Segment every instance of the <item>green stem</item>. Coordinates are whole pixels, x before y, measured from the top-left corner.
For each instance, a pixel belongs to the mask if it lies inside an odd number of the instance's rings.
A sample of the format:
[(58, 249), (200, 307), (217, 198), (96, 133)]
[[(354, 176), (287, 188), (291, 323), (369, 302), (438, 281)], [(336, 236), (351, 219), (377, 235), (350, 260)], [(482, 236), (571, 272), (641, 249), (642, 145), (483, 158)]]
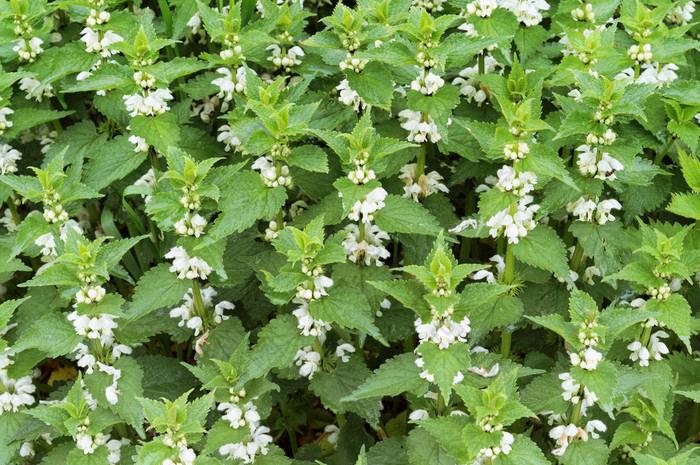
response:
[(173, 22), (170, 8), (167, 0), (158, 0), (158, 3), (165, 26), (166, 34), (168, 38), (172, 38), (173, 28)]
[(424, 173), (425, 169), (425, 165), (427, 150), (427, 142), (421, 144), (421, 151), (417, 163), (415, 177), (414, 181), (417, 182)]
[(10, 210), (13, 220), (16, 226), (19, 226), (21, 219), (18, 212), (17, 207), (15, 204), (14, 195), (12, 195), (7, 199), (6, 204), (8, 205), (8, 209)]
[(359, 237), (358, 242), (360, 243), (365, 240), (365, 230), (364, 223), (361, 221), (358, 222), (359, 232)]
[(192, 279), (193, 285), (193, 295), (194, 307), (197, 314), (202, 320), (205, 330), (208, 329), (208, 324), (202, 298), (199, 284), (198, 279)]
[(63, 131), (63, 128), (58, 119), (52, 121), (53, 126), (59, 136)]
[(437, 415), (440, 416), (442, 415), (445, 409), (445, 400), (440, 389), (438, 389), (437, 408)]
[(483, 50), (478, 56), (478, 74), (482, 75), (485, 74), (485, 53)]
[(636, 63), (635, 65), (634, 72), (634, 78), (635, 80), (639, 78), (640, 72), (640, 63)]
[(662, 152), (657, 153), (656, 158), (655, 156), (654, 163), (655, 165), (659, 165), (660, 163), (664, 158), (670, 149), (671, 146), (675, 140), (674, 138), (671, 138), (666, 146), (663, 150)]
[(651, 333), (652, 327), (648, 326), (644, 328), (642, 335), (640, 339), (640, 343), (642, 344), (642, 347), (646, 347), (649, 341)]
[(501, 353), (502, 357), (506, 359), (510, 357), (512, 338), (512, 333), (506, 329), (501, 332)]
[(284, 210), (282, 206), (278, 212), (276, 216), (277, 228), (278, 231), (284, 228)]
[(578, 270), (580, 267), (583, 256), (583, 248), (578, 240), (577, 240), (574, 252), (571, 260), (570, 269), (578, 273)]
[[(573, 411), (571, 424), (577, 425), (580, 418), (582, 402), (580, 399), (575, 405)], [(583, 389), (579, 390), (579, 394), (583, 391), (581, 390)]]
[(505, 263), (506, 261), (505, 274), (505, 280), (506, 284), (512, 284), (514, 280), (514, 257), (512, 249), (512, 245), (509, 241), (506, 248), (506, 258)]

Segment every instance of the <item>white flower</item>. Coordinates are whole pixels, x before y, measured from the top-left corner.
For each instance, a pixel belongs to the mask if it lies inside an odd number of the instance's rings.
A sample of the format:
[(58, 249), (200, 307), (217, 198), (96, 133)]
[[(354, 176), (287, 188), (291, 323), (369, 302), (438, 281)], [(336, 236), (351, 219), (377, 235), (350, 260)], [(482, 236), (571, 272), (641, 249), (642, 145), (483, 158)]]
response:
[(411, 84), (412, 89), (421, 93), (424, 95), (434, 95), (444, 84), (444, 80), (439, 76), (422, 68), (419, 75)]
[(627, 346), (627, 349), (631, 351), (630, 360), (634, 362), (639, 360), (639, 366), (648, 366), (649, 364), (650, 355), (649, 350), (638, 341), (635, 341)]
[(366, 104), (359, 95), (358, 93), (351, 89), (347, 80), (348, 79), (343, 79), (339, 85), (335, 88), (339, 91), (339, 101), (345, 105), (349, 106), (353, 106), (355, 112), (359, 112), (361, 108), (362, 109), (366, 108)]
[(472, 228), (475, 229), (479, 226), (478, 225), (477, 221), (474, 219), (468, 219), (463, 221), (453, 228), (449, 229), (449, 232), (455, 234), (460, 232), (468, 228)]
[(575, 404), (579, 402), (580, 398), (579, 394), (580, 388), (580, 384), (576, 384), (575, 382), (569, 373), (563, 373), (558, 375), (559, 379), (562, 380), (561, 387), (565, 391), (561, 394), (565, 401), (570, 401)]
[(496, 8), (498, 8), (498, 4), (497, 0), (476, 0), (466, 5), (466, 10), (467, 16), (474, 15), (484, 18), (489, 17)]
[(650, 340), (651, 346), (649, 351), (650, 357), (657, 361), (662, 359), (662, 355), (669, 354), (669, 348), (659, 339), (670, 337), (667, 333), (663, 331), (658, 331), (651, 335)]
[(22, 155), (19, 151), (13, 148), (7, 144), (2, 144), (0, 147), (0, 174), (4, 175), (9, 173), (13, 173), (17, 172), (17, 167), (16, 162), (21, 159)]
[(199, 278), (204, 280), (212, 272), (212, 268), (203, 260), (195, 256), (190, 257), (185, 249), (180, 246), (172, 248), (165, 256), (166, 259), (173, 259), (173, 264), (170, 268), (171, 272), (179, 273), (178, 276), (179, 279), (194, 279)]
[(399, 116), (402, 120), (401, 127), (410, 132), (407, 138), (409, 142), (423, 143), (429, 140), (434, 143), (438, 142), (441, 138), (434, 120), (427, 114), (406, 109), (400, 112)]
[[(142, 186), (147, 187), (152, 189), (155, 188), (156, 182), (155, 175), (153, 169), (151, 168), (141, 177), (136, 181), (134, 183), (135, 186)], [(146, 195), (142, 194), (142, 198), (144, 199), (145, 203), (147, 203), (151, 200), (151, 196)]]
[(321, 355), (313, 350), (312, 346), (307, 346), (300, 350), (299, 350), (295, 356), (296, 365), (300, 367), (299, 374), (312, 380), (313, 375), (319, 368), (319, 364), (321, 360)]
[(134, 152), (141, 153), (148, 153), (150, 146), (144, 138), (137, 136), (133, 135), (128, 138), (129, 142), (135, 145)]
[(271, 51), (271, 56), (266, 59), (272, 62), (277, 69), (283, 68), (288, 71), (292, 66), (301, 64), (301, 60), (298, 58), (304, 56), (304, 51), (298, 46), (294, 46), (288, 49), (282, 48), (276, 44), (272, 44), (265, 49)]
[(218, 68), (217, 72), (224, 75), (221, 77), (213, 80), (211, 83), (219, 87), (218, 97), (223, 98), (222, 111), (226, 111), (228, 108), (228, 104), (232, 99), (234, 93), (246, 94), (246, 73), (245, 68), (241, 66), (238, 69), (237, 67), (235, 77), (229, 68), (225, 67)]
[(237, 152), (242, 151), (243, 145), (241, 141), (235, 134), (229, 125), (222, 125), (218, 130), (219, 133), (216, 140), (225, 144), (225, 151), (228, 152), (232, 149)]
[(313, 336), (318, 338), (322, 344), (325, 340), (326, 334), (331, 328), (330, 324), (312, 317), (310, 313), (308, 300), (301, 298), (296, 298), (292, 301), (300, 305), (291, 313), (298, 319), (298, 329), (302, 330), (301, 334), (305, 336)]
[(413, 0), (411, 5), (418, 8), (422, 8), (430, 12), (438, 12), (443, 10), (443, 4), (447, 0)]
[(469, 367), (468, 371), (479, 375), (486, 378), (492, 377), (496, 376), (499, 372), (499, 367), (500, 369), (498, 362), (492, 366), (490, 370), (487, 370), (481, 365), (478, 367), (475, 366)]
[(0, 135), (3, 134), (5, 129), (13, 126), (13, 121), (7, 120), (7, 116), (14, 113), (12, 109), (8, 107), (2, 107), (0, 110)]
[(429, 415), (427, 411), (428, 410), (420, 409), (416, 409), (409, 414), (409, 419), (412, 421), (428, 420), (429, 419)]
[(266, 186), (272, 188), (279, 186), (291, 186), (292, 179), (289, 173), (289, 166), (284, 165), (279, 168), (279, 173), (277, 168), (273, 163), (272, 157), (268, 156), (258, 157), (251, 167), (254, 170), (259, 170), (261, 178)]
[(196, 213), (189, 212), (186, 212), (184, 217), (174, 224), (174, 227), (178, 234), (199, 237), (202, 233), (208, 222), (203, 217)]
[(336, 356), (342, 360), (345, 364), (349, 361), (350, 357), (348, 354), (355, 353), (355, 348), (352, 344), (346, 343), (339, 339), (338, 344), (336, 351)]
[(416, 172), (417, 166), (414, 162), (403, 166), (400, 170), (398, 177), (405, 183), (403, 197), (408, 198), (413, 198), (414, 202), (418, 202), (419, 197), (426, 197), (439, 191), (447, 193), (450, 190), (441, 182), (443, 178), (438, 172), (434, 171), (427, 174), (422, 174), (416, 182)]
[(327, 433), (326, 439), (328, 443), (335, 445), (338, 441), (340, 430), (338, 426), (331, 424), (324, 426), (324, 432)]
[[(479, 74), (478, 64), (474, 66), (463, 69), (459, 74), (460, 77), (453, 79), (452, 84), (460, 87), (460, 93), (465, 96), (468, 102), (476, 101), (479, 106), (487, 100), (487, 94), (481, 87), (478, 81), (471, 77)], [(501, 68), (499, 74), (503, 72), (503, 66), (496, 61), (492, 56), (486, 55), (484, 59), (484, 74), (488, 74), (494, 72), (499, 67)]]
[[(108, 48), (115, 43), (123, 41), (122, 37), (112, 31), (108, 31), (104, 32), (93, 29), (89, 27), (85, 27), (81, 32), (81, 39), (86, 45), (86, 51), (89, 53), (98, 53), (104, 57), (108, 57), (119, 52)], [(101, 34), (103, 38), (99, 38)]]
[(559, 447), (551, 451), (555, 455), (560, 456), (564, 454), (569, 444), (578, 434), (578, 427), (572, 423), (567, 425), (559, 425), (552, 429), (549, 433), (550, 438), (555, 440), (555, 442)]
[(67, 319), (72, 322), (76, 333), (90, 339), (99, 340), (103, 346), (111, 346), (114, 341), (113, 329), (117, 328), (117, 323), (115, 322), (116, 316), (105, 314), (88, 314), (78, 315), (76, 310), (67, 315)]
[(545, 0), (501, 0), (500, 6), (509, 10), (514, 13), (519, 21), (527, 26), (531, 26), (539, 24), (542, 20), (542, 16), (541, 11), (549, 10), (550, 6)]
[(504, 234), (508, 239), (508, 243), (518, 243), (520, 238), (526, 236), (528, 231), (533, 229), (537, 225), (534, 221), (534, 216), (541, 206), (537, 205), (529, 205), (533, 200), (532, 196), (526, 195), (517, 202), (515, 213), (511, 215), (509, 207), (499, 212), (488, 220), (487, 225), (491, 228), (489, 232), (492, 237), (497, 237)]
[(388, 194), (383, 188), (380, 187), (373, 190), (361, 199), (355, 202), (348, 214), (348, 218), (354, 221), (360, 221), (367, 223), (372, 221), (376, 212), (385, 206), (384, 200)]
[(498, 181), (495, 187), (504, 192), (511, 192), (516, 195), (522, 196), (528, 193), (534, 189), (534, 185), (537, 181), (537, 177), (534, 173), (525, 171), (523, 172), (518, 172), (510, 166), (505, 165), (497, 171)]
[(622, 209), (621, 203), (614, 199), (609, 199), (598, 202), (598, 197), (581, 196), (576, 202), (567, 204), (567, 211), (578, 217), (579, 221), (595, 223), (602, 225), (610, 221), (614, 221), (615, 217), (610, 212), (614, 209)]
[(590, 266), (585, 269), (583, 274), (583, 278), (588, 284), (593, 285), (595, 284), (593, 278), (594, 276), (598, 276), (598, 277), (602, 276), (600, 271), (597, 267), (593, 266)]
[(414, 323), (419, 340), (419, 343), (427, 342), (431, 342), (437, 345), (441, 349), (445, 349), (458, 342), (466, 342), (466, 336), (471, 331), (469, 318), (465, 317), (461, 322), (457, 322), (453, 321), (451, 316), (452, 312), (450, 308), (445, 315), (439, 315), (434, 311), (432, 311), (432, 319), (425, 324), (420, 317)]
[(586, 424), (585, 431), (591, 435), (595, 439), (599, 438), (599, 435), (594, 431), (599, 431), (603, 432), (607, 431), (607, 427), (602, 421), (596, 420), (591, 420)]
[(620, 162), (609, 155), (608, 153), (600, 152), (600, 157), (598, 160), (599, 150), (597, 147), (592, 147), (589, 145), (582, 145), (576, 148), (579, 153), (577, 163), (580, 171), (583, 175), (595, 177), (604, 180), (609, 180), (611, 181), (616, 179), (615, 171), (624, 169), (624, 167)]
[(21, 89), (27, 93), (26, 98), (28, 100), (32, 98), (41, 103), (43, 97), (49, 97), (53, 96), (53, 88), (50, 84), (42, 85), (42, 83), (33, 76), (27, 76), (19, 80)]
[[(354, 263), (363, 262), (368, 266), (373, 263), (377, 266), (383, 266), (382, 260), (388, 258), (390, 255), (389, 251), (383, 246), (383, 241), (389, 240), (389, 235), (383, 231), (377, 226), (367, 222), (363, 222), (360, 227), (357, 224), (350, 224), (344, 228), (348, 232), (342, 244), (349, 259)], [(359, 227), (364, 228), (364, 237), (362, 241), (359, 241), (360, 231)]]
[(170, 109), (167, 102), (173, 99), (172, 93), (166, 88), (151, 90), (144, 90), (143, 93), (138, 93), (131, 95), (127, 95), (123, 96), (126, 108), (132, 117), (139, 115), (154, 116), (162, 114)]
[(674, 72), (679, 69), (677, 65), (670, 63), (662, 65), (658, 62), (650, 63), (641, 65), (642, 70), (636, 82), (657, 84), (657, 88), (667, 87), (678, 78), (677, 74)]
[(13, 47), (13, 51), (17, 52), (19, 56), (22, 61), (34, 62), (37, 57), (43, 52), (43, 48), (40, 45), (43, 44), (43, 40), (37, 37), (34, 37), (28, 40), (26, 39), (18, 39), (17, 44)]
[(694, 5), (695, 1), (689, 0), (684, 4), (677, 2), (674, 9), (668, 12), (667, 17), (674, 23), (683, 26), (687, 25), (690, 20), (691, 22), (695, 9)]
[(8, 356), (0, 355), (0, 387), (2, 392), (0, 395), (0, 415), (4, 412), (17, 412), (20, 407), (34, 404), (34, 399), (33, 395), (36, 389), (32, 382), (32, 378), (30, 375), (22, 377), (18, 379), (10, 378), (8, 375), (7, 367), (14, 363)]

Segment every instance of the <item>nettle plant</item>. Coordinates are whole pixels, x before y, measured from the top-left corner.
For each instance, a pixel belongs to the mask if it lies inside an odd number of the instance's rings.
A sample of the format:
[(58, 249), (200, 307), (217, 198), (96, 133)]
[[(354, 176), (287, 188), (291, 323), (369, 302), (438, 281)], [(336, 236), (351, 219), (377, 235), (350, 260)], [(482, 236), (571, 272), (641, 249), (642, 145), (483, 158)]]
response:
[(700, 463), (700, 228), (700, 24), (695, 2), (682, 0), (366, 0), (334, 4), (325, 1), (119, 0), (1, 0), (0, 5), (0, 361), (0, 464), (142, 465), (307, 464), (350, 465), (688, 465)]

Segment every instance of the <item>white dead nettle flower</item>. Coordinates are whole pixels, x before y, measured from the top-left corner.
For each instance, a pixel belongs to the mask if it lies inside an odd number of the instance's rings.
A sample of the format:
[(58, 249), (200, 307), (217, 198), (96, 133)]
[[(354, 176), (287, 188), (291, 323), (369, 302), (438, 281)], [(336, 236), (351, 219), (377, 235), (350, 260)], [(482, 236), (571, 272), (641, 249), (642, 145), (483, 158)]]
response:
[(4, 175), (17, 172), (17, 167), (16, 162), (20, 160), (22, 156), (22, 154), (11, 146), (7, 144), (0, 144), (0, 174)]
[(483, 18), (490, 17), (493, 11), (498, 8), (498, 4), (497, 0), (476, 0), (466, 5), (466, 10), (467, 16), (476, 15)]
[(496, 376), (499, 372), (499, 367), (500, 369), (498, 362), (491, 367), (491, 369), (487, 370), (481, 364), (479, 367), (473, 366), (467, 370), (471, 372), (479, 375), (486, 378), (492, 377)]
[(114, 44), (124, 40), (121, 36), (112, 31), (106, 31), (104, 32), (93, 29), (88, 26), (81, 31), (81, 39), (86, 45), (86, 51), (89, 53), (100, 54), (101, 56), (106, 58), (119, 53), (119, 51), (109, 48)]
[(193, 36), (199, 34), (202, 22), (201, 12), (197, 11), (188, 21), (186, 25), (191, 28), (190, 32)]
[[(9, 208), (4, 210), (4, 216), (0, 218), (0, 224), (2, 224), (8, 232), (12, 232), (17, 230), (17, 226), (14, 220), (14, 218)], [(12, 201), (11, 199), (8, 201)]]
[(79, 315), (76, 310), (67, 315), (67, 319), (72, 322), (76, 333), (89, 339), (98, 340), (104, 346), (111, 346), (114, 340), (113, 330), (118, 326), (115, 320), (118, 317), (107, 314), (95, 314), (91, 315), (87, 314)]
[(410, 132), (406, 139), (410, 142), (422, 143), (429, 140), (434, 143), (438, 142), (442, 138), (434, 121), (428, 114), (407, 109), (400, 112), (399, 116), (402, 120), (401, 127)]
[(166, 88), (151, 90), (144, 90), (143, 93), (138, 93), (131, 95), (124, 95), (125, 107), (132, 117), (139, 115), (154, 116), (164, 113), (170, 109), (167, 102), (173, 99), (172, 93)]
[(597, 196), (592, 198), (588, 196), (582, 196), (576, 201), (567, 205), (567, 211), (578, 217), (577, 220), (580, 221), (595, 223), (602, 225), (610, 221), (614, 221), (615, 217), (610, 212), (614, 209), (618, 210), (622, 208), (621, 204), (615, 199), (610, 199), (599, 201)]
[(5, 129), (13, 126), (13, 122), (7, 119), (7, 116), (14, 113), (14, 110), (8, 107), (2, 107), (0, 110), (0, 135), (4, 134)]
[(229, 102), (232, 100), (234, 93), (246, 94), (246, 73), (245, 68), (241, 66), (236, 69), (235, 76), (228, 67), (224, 67), (218, 68), (216, 71), (224, 76), (213, 80), (211, 83), (219, 87), (218, 97), (223, 99), (222, 112), (227, 111)]
[(568, 446), (579, 434), (579, 428), (573, 424), (566, 425), (558, 425), (549, 432), (549, 437), (555, 440), (555, 442), (558, 447), (551, 452), (557, 456), (562, 456), (565, 452)]
[(480, 450), (475, 460), (470, 465), (487, 465), (493, 463), (493, 459), (500, 454), (508, 455), (512, 449), (512, 445), (514, 441), (514, 436), (510, 433), (506, 431), (502, 431), (502, 437), (498, 446), (485, 448)]
[(349, 83), (347, 79), (343, 79), (339, 85), (335, 88), (339, 91), (339, 101), (347, 106), (353, 106), (354, 111), (358, 113), (361, 109), (365, 109), (367, 105), (366, 104), (359, 95), (359, 94), (350, 88)]
[(346, 55), (346, 59), (339, 63), (339, 67), (342, 71), (348, 69), (353, 71), (356, 73), (360, 73), (370, 61), (366, 59), (362, 59), (355, 57), (352, 53), (348, 52)]
[[(591, 133), (587, 135), (586, 143), (590, 145), (600, 144), (609, 146), (617, 139), (617, 135), (612, 129), (608, 128), (604, 134), (600, 135)], [(609, 118), (612, 118), (612, 116), (605, 120), (610, 122)]]
[(311, 379), (316, 371), (319, 369), (319, 365), (321, 362), (321, 354), (315, 352), (311, 346), (307, 346), (297, 352), (294, 359), (297, 366), (299, 366), (299, 372), (301, 376)]
[(37, 388), (33, 385), (31, 374), (17, 379), (8, 377), (8, 367), (14, 363), (7, 355), (0, 355), (0, 415), (4, 412), (17, 412), (20, 407), (32, 405), (34, 402), (33, 394)]
[(571, 11), (572, 18), (576, 21), (586, 21), (591, 23), (595, 23), (595, 13), (593, 7), (591, 3), (587, 3), (584, 8), (577, 8)]
[(239, 459), (245, 464), (253, 463), (258, 455), (266, 455), (269, 450), (267, 446), (274, 440), (268, 433), (271, 431), (266, 426), (258, 426), (255, 428), (251, 428), (251, 433), (245, 437), (243, 441), (239, 443), (233, 443), (227, 444), (219, 448), (219, 453), (224, 456), (232, 460)]
[(504, 192), (510, 192), (519, 196), (523, 196), (534, 189), (534, 185), (537, 181), (537, 178), (535, 174), (531, 172), (518, 172), (510, 166), (505, 165), (497, 171), (498, 181), (495, 187)]
[(398, 177), (405, 183), (403, 197), (408, 198), (412, 198), (415, 202), (419, 202), (419, 197), (426, 197), (439, 191), (447, 193), (450, 190), (442, 183), (443, 177), (438, 172), (434, 171), (427, 174), (422, 174), (416, 182), (416, 174), (417, 164), (413, 163), (404, 165), (400, 170)]
[(298, 46), (294, 46), (288, 49), (287, 49), (276, 44), (272, 44), (265, 49), (271, 51), (271, 56), (266, 59), (272, 62), (277, 69), (283, 69), (288, 72), (293, 66), (301, 64), (300, 58), (305, 55), (303, 50)]
[(477, 229), (478, 225), (478, 222), (474, 219), (468, 219), (461, 222), (456, 226), (448, 230), (448, 232), (455, 234), (465, 230), (469, 228), (476, 229)]
[(597, 267), (593, 266), (588, 266), (584, 271), (583, 276), (583, 280), (587, 282), (588, 284), (592, 285), (596, 284), (595, 283), (593, 279), (594, 276), (601, 277), (601, 273), (599, 269)]
[(650, 63), (641, 65), (642, 70), (636, 82), (643, 83), (649, 83), (656, 84), (658, 88), (668, 87), (668, 86), (679, 77), (675, 72), (679, 69), (677, 65), (671, 63), (665, 64), (662, 67), (661, 63)]
[(121, 377), (121, 370), (115, 368), (111, 366), (104, 364), (100, 362), (97, 362), (98, 369), (103, 372), (111, 376), (113, 380), (112, 384), (105, 389), (105, 396), (110, 404), (114, 405), (118, 403), (119, 396), (122, 392), (118, 390), (118, 381)]
[(135, 145), (134, 152), (141, 153), (148, 153), (150, 146), (144, 138), (137, 136), (133, 135), (128, 138), (129, 142)]
[(456, 322), (452, 320), (453, 307), (449, 307), (443, 315), (439, 315), (434, 308), (431, 311), (432, 318), (428, 323), (423, 323), (422, 319), (418, 318), (414, 323), (419, 340), (419, 343), (430, 342), (437, 344), (440, 349), (445, 349), (458, 342), (466, 342), (466, 336), (471, 331), (469, 318), (465, 317), (461, 322)]
[(26, 92), (26, 100), (34, 99), (40, 103), (44, 97), (51, 97), (54, 95), (53, 88), (50, 84), (42, 85), (42, 83), (33, 76), (26, 76), (20, 80), (20, 89)]
[(268, 226), (265, 231), (265, 240), (271, 241), (277, 238), (278, 232), (285, 228), (286, 223), (284, 221), (282, 225), (278, 225), (277, 221), (271, 219)]
[(107, 11), (102, 11), (94, 9), (91, 9), (88, 17), (86, 20), (86, 24), (89, 26), (101, 25), (106, 23), (111, 19), (111, 14)]
[(501, 0), (500, 6), (509, 10), (516, 15), (518, 21), (528, 26), (538, 25), (542, 20), (542, 16), (541, 11), (549, 10), (550, 6), (545, 0)]
[(350, 354), (355, 353), (355, 348), (352, 344), (346, 343), (342, 340), (338, 340), (338, 344), (335, 353), (336, 355), (342, 362), (347, 363), (350, 359)]
[(528, 155), (530, 151), (529, 147), (527, 143), (522, 142), (518, 143), (506, 144), (504, 148), (504, 154), (507, 159), (514, 160), (522, 160)]
[(308, 299), (296, 298), (292, 302), (300, 305), (291, 313), (298, 319), (298, 328), (303, 336), (312, 336), (317, 337), (322, 344), (325, 342), (326, 334), (331, 328), (330, 324), (318, 319), (314, 319), (310, 313)]
[(234, 152), (238, 152), (242, 151), (244, 147), (242, 142), (235, 134), (232, 129), (229, 125), (222, 125), (218, 130), (217, 141), (221, 142), (225, 144), (225, 151), (228, 152), (233, 149)]
[(174, 227), (178, 234), (199, 237), (202, 233), (208, 222), (203, 217), (196, 213), (186, 212), (183, 218), (174, 224)]
[(348, 178), (356, 184), (364, 184), (376, 178), (375, 172), (366, 165), (369, 158), (369, 152), (363, 151), (358, 154), (353, 160), (355, 168), (348, 173)]
[[(363, 262), (368, 266), (373, 263), (377, 266), (383, 266), (382, 260), (388, 258), (390, 255), (389, 251), (383, 246), (383, 241), (389, 240), (389, 235), (377, 226), (367, 222), (363, 222), (359, 227), (357, 224), (350, 224), (344, 228), (348, 232), (342, 244), (348, 257), (348, 259), (354, 263)], [(364, 228), (364, 238), (360, 242), (360, 226)]]
[(327, 442), (335, 447), (339, 438), (340, 430), (338, 426), (331, 424), (324, 426), (324, 432), (327, 434), (326, 437)]
[(204, 280), (212, 272), (212, 268), (203, 260), (195, 256), (190, 257), (185, 249), (180, 246), (172, 248), (165, 256), (166, 259), (173, 259), (173, 264), (170, 268), (170, 272), (178, 273), (178, 279), (194, 279), (199, 278)]
[(193, 449), (183, 446), (179, 450), (177, 454), (177, 462), (171, 459), (167, 459), (162, 462), (162, 465), (194, 465), (195, 460), (197, 459), (197, 455)]
[(328, 296), (326, 289), (333, 286), (333, 280), (321, 274), (319, 274), (313, 277), (313, 280), (306, 281), (296, 287), (297, 292), (295, 296), (299, 299), (303, 299), (308, 301), (317, 300), (324, 296)]
[(427, 420), (429, 419), (429, 414), (427, 410), (421, 409), (417, 409), (412, 411), (409, 415), (409, 419), (412, 421), (416, 421)]
[(43, 48), (40, 46), (44, 43), (43, 40), (37, 37), (34, 37), (30, 39), (19, 39), (13, 49), (18, 55), (21, 61), (25, 61), (30, 63), (34, 62), (39, 55), (43, 52)]
[(639, 366), (649, 366), (650, 355), (649, 350), (638, 341), (635, 341), (627, 346), (627, 349), (631, 351), (629, 358), (633, 363), (639, 360)]
[(105, 289), (99, 285), (94, 285), (87, 284), (79, 289), (77, 293), (75, 298), (77, 303), (83, 303), (88, 304), (99, 303), (106, 294)]
[(630, 59), (634, 60), (637, 64), (642, 63), (650, 63), (653, 55), (652, 50), (651, 44), (646, 44), (640, 45), (633, 45), (627, 50), (627, 54)]
[(491, 228), (489, 232), (492, 237), (498, 237), (504, 234), (508, 239), (508, 243), (518, 243), (520, 238), (526, 236), (528, 231), (532, 230), (536, 225), (534, 218), (535, 213), (539, 210), (540, 206), (535, 204), (529, 205), (534, 200), (532, 196), (526, 195), (517, 202), (515, 211), (512, 215), (509, 207), (499, 212), (488, 220), (487, 225)]
[(445, 3), (445, 0), (413, 0), (411, 5), (418, 8), (422, 8), (429, 12), (438, 12), (443, 11), (443, 3)]
[(612, 157), (608, 153), (602, 152), (599, 148), (588, 145), (582, 145), (576, 148), (579, 153), (577, 163), (579, 170), (583, 175), (595, 177), (599, 179), (612, 181), (616, 179), (615, 171), (624, 169), (624, 166), (619, 161)]
[[(435, 382), (434, 374), (431, 374), (428, 370), (424, 370), (419, 374), (420, 378), (424, 379), (431, 383)], [(415, 360), (416, 367), (417, 366), (420, 368), (424, 368), (424, 358), (420, 357)]]
[[(354, 221), (361, 221), (365, 223), (371, 222), (374, 218), (374, 214), (385, 206), (384, 200), (388, 194), (383, 188), (380, 187), (373, 190), (361, 199), (355, 202), (348, 214), (348, 218)], [(342, 193), (340, 191), (338, 195), (342, 197)]]
[(51, 206), (46, 206), (44, 210), (43, 215), (47, 222), (51, 224), (68, 220), (68, 215), (61, 204), (56, 204)]
[(423, 67), (420, 72), (419, 76), (413, 81), (411, 83), (411, 89), (419, 92), (424, 95), (433, 95), (443, 86), (445, 81), (439, 76), (430, 71), (426, 71)]
[[(156, 185), (156, 181), (154, 172), (152, 168), (151, 168), (141, 177), (136, 181), (134, 183), (135, 186), (142, 186), (147, 187), (153, 189)], [(151, 196), (141, 194), (142, 198), (144, 199), (145, 203), (147, 203), (151, 200)]]
[(292, 185), (292, 178), (289, 172), (289, 167), (286, 165), (281, 166), (279, 169), (274, 165), (272, 157), (268, 156), (261, 156), (252, 164), (252, 169), (259, 171), (264, 184), (268, 187), (273, 188), (281, 185), (287, 187)]
[[(481, 87), (478, 81), (471, 77), (479, 74), (478, 64), (464, 69), (459, 73), (460, 77), (453, 79), (452, 84), (460, 87), (460, 93), (465, 96), (468, 102), (476, 101), (479, 106), (487, 100), (487, 94)], [(503, 66), (495, 59), (487, 54), (484, 59), (484, 74), (490, 74), (500, 67), (499, 75), (503, 72)]]
[(602, 361), (602, 354), (591, 347), (587, 347), (587, 348), (578, 353), (570, 353), (570, 358), (572, 365), (577, 366), (585, 370), (590, 371), (595, 370), (599, 362)]
[(228, 422), (232, 428), (237, 429), (247, 425), (253, 428), (260, 424), (260, 416), (255, 405), (251, 402), (248, 402), (241, 406), (234, 403), (223, 402), (217, 408), (218, 410), (227, 412), (221, 417)]
[(683, 26), (687, 25), (689, 21), (691, 21), (695, 10), (694, 1), (690, 0), (685, 3), (680, 2), (676, 3), (676, 6), (672, 10), (668, 12), (667, 17), (674, 23)]

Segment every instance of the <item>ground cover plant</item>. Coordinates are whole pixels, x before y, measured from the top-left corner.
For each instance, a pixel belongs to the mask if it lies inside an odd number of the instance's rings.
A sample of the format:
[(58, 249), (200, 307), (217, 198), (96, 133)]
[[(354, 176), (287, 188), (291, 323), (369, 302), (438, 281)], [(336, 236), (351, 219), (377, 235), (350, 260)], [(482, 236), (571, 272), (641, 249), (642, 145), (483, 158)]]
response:
[(0, 374), (0, 464), (140, 465), (305, 464), (352, 465), (691, 465), (700, 463), (700, 289), (700, 97), (699, 14), (692, 0), (361, 0), (333, 5), (324, 1), (120, 0), (5, 0), (0, 3)]

